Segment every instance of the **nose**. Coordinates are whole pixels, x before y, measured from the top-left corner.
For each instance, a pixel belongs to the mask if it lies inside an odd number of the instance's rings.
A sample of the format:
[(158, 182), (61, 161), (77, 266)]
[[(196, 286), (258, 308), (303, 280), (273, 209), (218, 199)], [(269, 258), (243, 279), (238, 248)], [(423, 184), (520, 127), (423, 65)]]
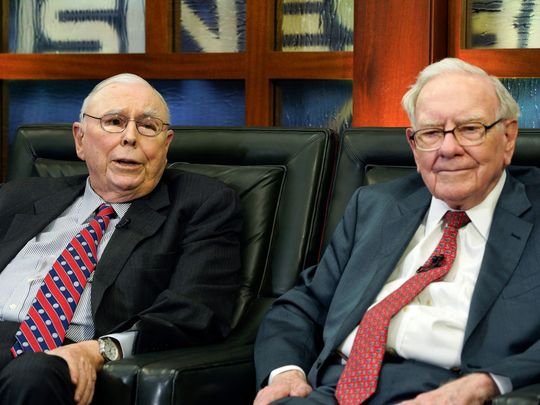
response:
[(463, 147), (459, 144), (453, 131), (446, 131), (443, 140), (443, 142), (439, 150), (439, 154), (446, 156), (451, 156), (463, 153)]
[(124, 146), (128, 145), (135, 146), (138, 133), (138, 132), (135, 121), (129, 121), (126, 127), (122, 133), (121, 144)]

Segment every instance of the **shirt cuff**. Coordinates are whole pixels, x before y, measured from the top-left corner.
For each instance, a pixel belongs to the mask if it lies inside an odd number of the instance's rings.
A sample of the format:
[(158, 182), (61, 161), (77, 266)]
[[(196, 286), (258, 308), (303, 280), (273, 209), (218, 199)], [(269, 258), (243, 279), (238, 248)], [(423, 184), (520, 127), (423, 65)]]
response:
[(270, 385), (271, 384), (274, 377), (279, 374), (287, 371), (296, 370), (300, 371), (304, 376), (305, 378), (305, 373), (300, 367), (293, 365), (286, 365), (273, 370), (270, 374), (268, 381), (268, 385)]
[(117, 333), (105, 335), (102, 337), (109, 337), (116, 340), (120, 346), (122, 350), (122, 358), (129, 358), (133, 356), (133, 349), (134, 345), (138, 332), (136, 331), (129, 331), (125, 332)]
[(510, 379), (507, 377), (489, 373), (490, 376), (493, 380), (497, 386), (499, 390), (501, 395), (511, 392), (513, 390), (513, 386)]

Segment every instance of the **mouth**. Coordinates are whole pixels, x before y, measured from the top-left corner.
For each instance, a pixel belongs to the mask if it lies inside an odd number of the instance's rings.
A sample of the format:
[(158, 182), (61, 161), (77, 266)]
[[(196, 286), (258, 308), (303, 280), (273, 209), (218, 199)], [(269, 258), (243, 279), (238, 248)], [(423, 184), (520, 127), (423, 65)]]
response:
[(131, 167), (136, 167), (140, 165), (141, 163), (131, 159), (114, 159), (113, 162), (117, 165), (128, 168)]
[(438, 168), (433, 170), (434, 172), (441, 173), (457, 173), (467, 171), (471, 169), (472, 168), (466, 167), (462, 167), (464, 168)]

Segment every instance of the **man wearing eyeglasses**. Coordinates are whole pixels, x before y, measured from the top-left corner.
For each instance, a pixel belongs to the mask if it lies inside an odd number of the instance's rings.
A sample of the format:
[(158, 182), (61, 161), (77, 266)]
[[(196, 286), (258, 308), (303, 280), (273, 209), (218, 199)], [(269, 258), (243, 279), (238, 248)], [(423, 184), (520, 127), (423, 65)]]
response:
[(166, 169), (167, 152), (174, 133), (169, 127), (169, 111), (165, 100), (148, 82), (135, 75), (121, 74), (99, 83), (83, 102), (80, 120), (72, 125), (77, 155), (86, 163), (89, 175), (58, 178), (32, 178), (4, 184), (0, 191), (0, 239), (4, 242), (0, 254), (0, 404), (88, 404), (92, 401), (97, 373), (105, 362), (129, 357), (134, 354), (217, 341), (228, 334), (237, 288), (237, 277), (240, 266), (239, 237), (241, 222), (238, 199), (234, 191), (215, 180), (202, 176)]
[(480, 69), (457, 59), (448, 58), (424, 68), (402, 101), (411, 123), (406, 135), (416, 162), (418, 174), (389, 182), (360, 188), (353, 196), (327, 250), (318, 265), (303, 272), (297, 286), (278, 299), (261, 324), (255, 348), (257, 379), (260, 389), (254, 404), (261, 405), (273, 402), (282, 404), (483, 404), (498, 395), (538, 381), (540, 377), (540, 318), (538, 314), (539, 288), (540, 188), (537, 168), (519, 173), (506, 169), (511, 161), (518, 132), (519, 107), (499, 80)]

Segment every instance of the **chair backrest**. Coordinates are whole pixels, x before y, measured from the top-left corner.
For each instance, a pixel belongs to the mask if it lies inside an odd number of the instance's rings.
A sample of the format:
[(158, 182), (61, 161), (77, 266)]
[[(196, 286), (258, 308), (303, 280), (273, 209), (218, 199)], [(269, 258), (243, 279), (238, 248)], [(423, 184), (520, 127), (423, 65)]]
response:
[[(344, 131), (340, 144), (332, 194), (330, 199), (328, 216), (323, 238), (323, 245), (326, 246), (343, 214), (348, 201), (357, 187), (390, 180), (411, 173), (416, 169), (412, 153), (406, 139), (405, 128), (373, 128), (368, 127), (364, 128), (352, 128)], [(523, 166), (540, 166), (540, 129), (520, 129), (515, 151), (512, 161), (512, 165)]]
[[(335, 144), (334, 136), (329, 130), (308, 129), (173, 127), (175, 134), (168, 153), (169, 168), (200, 173), (220, 179), (239, 193), (244, 214), (241, 286), (234, 323), (237, 323), (250, 306), (260, 306), (265, 309), (273, 299), (293, 286), (300, 271), (317, 260), (325, 207), (330, 185)], [(86, 173), (86, 165), (76, 157), (70, 125), (65, 124), (25, 125), (19, 128), (9, 156), (8, 180), (31, 176), (59, 176)]]

